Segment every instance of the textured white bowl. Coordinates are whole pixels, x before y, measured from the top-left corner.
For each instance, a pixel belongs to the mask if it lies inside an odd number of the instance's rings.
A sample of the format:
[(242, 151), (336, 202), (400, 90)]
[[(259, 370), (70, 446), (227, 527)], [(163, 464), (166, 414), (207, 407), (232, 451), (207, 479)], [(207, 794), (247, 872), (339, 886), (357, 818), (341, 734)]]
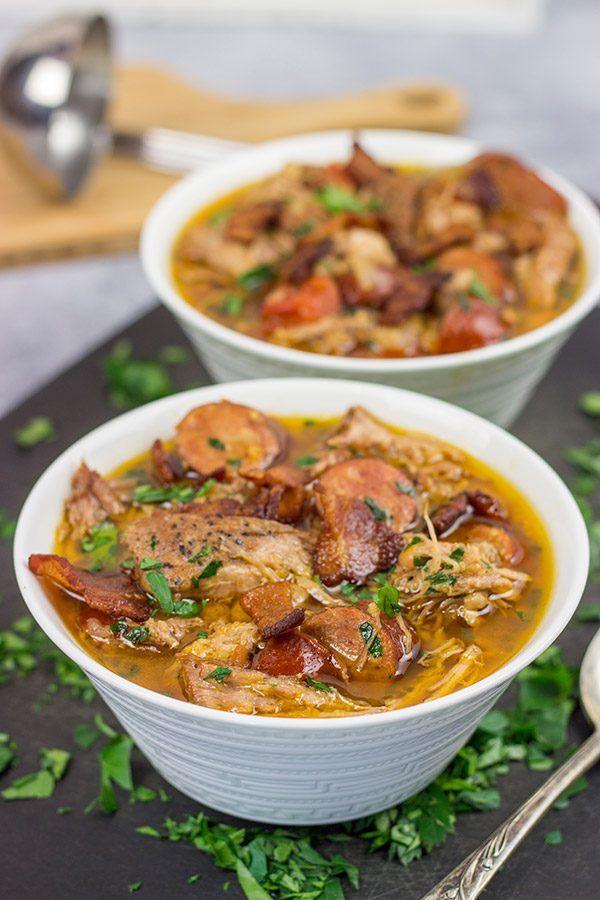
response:
[[(126, 730), (165, 779), (190, 797), (224, 812), (269, 823), (312, 824), (346, 820), (386, 808), (424, 787), (446, 766), (514, 676), (544, 650), (565, 627), (579, 602), (588, 573), (588, 543), (584, 523), (569, 491), (548, 465), (518, 440), (480, 418), (434, 399), (388, 387), (339, 380), (287, 379), (217, 385), (182, 393), (129, 412), (91, 432), (62, 454), (37, 481), (22, 510), (15, 535), (14, 560), (18, 584), (31, 613), (53, 642), (83, 669)], [(148, 448), (156, 436), (169, 437), (179, 419), (195, 405), (224, 398), (251, 405), (277, 415), (327, 416), (344, 413), (349, 405), (359, 403), (385, 421), (433, 434), (462, 447), (496, 469), (520, 489), (546, 523), (557, 567), (547, 614), (528, 644), (502, 668), (475, 684), (440, 699), (409, 708), (367, 716), (324, 719), (277, 719), (211, 710), (168, 697), (129, 682), (90, 658), (70, 635), (26, 562), (31, 552), (52, 552), (54, 535), (73, 472), (82, 459), (103, 473)]]
[[(568, 199), (571, 221), (582, 241), (587, 266), (583, 293), (569, 309), (548, 324), (516, 338), (480, 349), (448, 355), (395, 360), (378, 360), (335, 357), (289, 349), (244, 335), (207, 317), (185, 301), (175, 287), (171, 272), (171, 249), (185, 223), (207, 204), (239, 187), (273, 174), (289, 162), (321, 164), (347, 157), (352, 135), (342, 131), (302, 135), (247, 148), (189, 175), (165, 193), (151, 211), (143, 228), (140, 246), (142, 264), (151, 285), (167, 308), (173, 313), (213, 377), (222, 382), (251, 377), (314, 376), (358, 379), (415, 390), (452, 402), (506, 427), (517, 416), (577, 323), (590, 311), (600, 297), (600, 215), (592, 203), (576, 187), (547, 169), (538, 169), (539, 174)], [(413, 132), (370, 130), (361, 133), (361, 143), (381, 161), (419, 163), (429, 166), (457, 165), (479, 153), (481, 145), (463, 138)]]

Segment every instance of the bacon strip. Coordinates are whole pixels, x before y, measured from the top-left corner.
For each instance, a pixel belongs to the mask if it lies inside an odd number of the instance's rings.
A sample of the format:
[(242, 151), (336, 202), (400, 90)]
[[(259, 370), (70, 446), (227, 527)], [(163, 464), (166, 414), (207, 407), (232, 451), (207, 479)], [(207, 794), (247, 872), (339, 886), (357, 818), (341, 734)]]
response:
[(76, 595), (91, 608), (98, 610), (114, 618), (126, 617), (138, 621), (145, 621), (150, 615), (150, 605), (145, 594), (128, 574), (104, 575), (88, 572), (74, 566), (64, 557), (52, 554), (32, 554), (29, 559), (29, 568), (35, 575), (47, 578), (66, 591)]
[(244, 593), (240, 599), (240, 604), (244, 610), (254, 621), (265, 638), (274, 637), (294, 628), (303, 622), (305, 615), (304, 609), (293, 607), (291, 585), (286, 582), (276, 582), (261, 585)]

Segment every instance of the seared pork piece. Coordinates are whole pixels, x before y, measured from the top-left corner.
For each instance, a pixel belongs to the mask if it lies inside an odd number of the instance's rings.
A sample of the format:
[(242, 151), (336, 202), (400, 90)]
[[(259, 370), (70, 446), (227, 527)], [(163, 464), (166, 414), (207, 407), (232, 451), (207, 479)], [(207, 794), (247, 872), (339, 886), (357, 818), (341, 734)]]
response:
[(207, 404), (194, 408), (177, 426), (176, 445), (177, 452), (187, 466), (204, 475), (208, 475), (225, 467), (241, 465), (258, 468), (267, 468), (284, 452), (287, 436), (282, 426), (267, 417), (260, 412), (249, 407), (224, 401)]
[(64, 557), (51, 554), (32, 554), (29, 559), (29, 568), (35, 575), (49, 579), (68, 593), (76, 596), (90, 607), (105, 613), (114, 618), (127, 617), (136, 621), (144, 621), (150, 616), (150, 605), (146, 596), (128, 574), (104, 575), (76, 568)]
[(133, 557), (139, 583), (150, 591), (145, 572), (139, 568), (141, 560), (149, 555), (163, 562), (162, 572), (173, 590), (182, 595), (221, 600), (232, 599), (265, 582), (282, 580), (289, 577), (296, 582), (311, 578), (311, 539), (307, 534), (278, 522), (245, 516), (205, 516), (194, 511), (184, 512), (158, 510), (151, 515), (133, 522), (124, 533), (125, 552)]
[(299, 631), (294, 631), (269, 639), (263, 648), (253, 658), (253, 667), (267, 674), (278, 676), (283, 675), (308, 676), (320, 679), (331, 677), (347, 681), (347, 671), (338, 661), (334, 655), (315, 639)]
[(514, 212), (530, 216), (532, 211), (553, 213), (564, 218), (567, 211), (566, 201), (561, 195), (515, 158), (506, 154), (488, 152), (481, 154), (470, 162), (468, 169), (471, 173), (484, 173), (497, 195), (496, 206)]
[(397, 254), (402, 258), (406, 249), (411, 248), (415, 241), (416, 237), (417, 212), (420, 192), (424, 182), (423, 176), (419, 174), (402, 172), (390, 172), (379, 177), (373, 184), (373, 190), (375, 195), (382, 204), (382, 212), (385, 222), (385, 232)]
[(351, 459), (328, 468), (319, 479), (315, 489), (317, 493), (317, 503), (320, 507), (321, 499), (324, 495), (336, 495), (343, 498), (361, 500), (367, 504), (375, 518), (386, 523), (395, 531), (402, 532), (415, 520), (417, 505), (414, 499), (415, 490), (413, 484), (404, 472), (378, 458)]
[(491, 296), (499, 300), (504, 298), (509, 288), (507, 277), (501, 264), (495, 257), (469, 247), (463, 246), (449, 249), (440, 254), (437, 260), (437, 264), (440, 269), (454, 275), (446, 288), (451, 292), (463, 292), (469, 295), (474, 278), (478, 279), (487, 290)]
[(345, 172), (358, 187), (360, 187), (371, 184), (383, 176), (390, 174), (390, 170), (382, 166), (371, 157), (360, 145), (357, 141), (353, 141), (352, 155), (345, 167)]
[(200, 636), (181, 651), (181, 657), (190, 656), (199, 659), (208, 659), (238, 666), (247, 666), (251, 654), (257, 643), (259, 636), (259, 630), (253, 622), (235, 622), (218, 622), (206, 628), (206, 636)]
[(316, 242), (308, 242), (299, 246), (291, 258), (282, 265), (280, 275), (282, 281), (294, 284), (299, 284), (307, 280), (312, 274), (314, 268), (319, 261), (331, 253), (333, 249), (333, 242), (329, 237)]
[(83, 461), (72, 478), (72, 492), (65, 505), (66, 518), (70, 535), (76, 540), (80, 539), (94, 526), (113, 516), (119, 515), (124, 512), (125, 506), (110, 483), (98, 473), (88, 468)]
[(390, 295), (384, 302), (380, 320), (383, 325), (397, 325), (403, 323), (411, 314), (427, 311), (431, 306), (437, 291), (444, 283), (448, 277), (444, 272), (434, 271), (419, 274), (403, 267), (395, 273), (396, 282)]
[(404, 544), (403, 538), (384, 523), (376, 518), (365, 502), (331, 493), (326, 493), (319, 498), (323, 516), (323, 527), (319, 535), (314, 556), (315, 567), (323, 583), (330, 587), (347, 581), (364, 585), (371, 575), (392, 566)]
[(199, 660), (189, 656), (181, 660), (180, 679), (184, 693), (190, 702), (210, 708), (248, 714), (279, 715), (303, 715), (317, 711), (323, 714), (370, 710), (368, 706), (359, 704), (340, 694), (333, 688), (328, 691), (315, 689), (294, 677), (278, 677), (255, 670), (228, 667), (229, 673), (219, 672), (219, 661)]
[(357, 680), (386, 682), (402, 674), (417, 654), (419, 646), (414, 632), (399, 615), (392, 618), (381, 614), (376, 604), (362, 601), (354, 607), (339, 607), (321, 611), (310, 617), (303, 627), (303, 632), (311, 636), (335, 656), (338, 662), (350, 677)]
[(292, 590), (290, 584), (286, 582), (276, 582), (261, 585), (243, 594), (240, 600), (240, 604), (244, 610), (252, 619), (259, 629), (264, 638), (274, 637), (298, 626), (304, 621), (305, 611), (298, 607), (294, 607)]

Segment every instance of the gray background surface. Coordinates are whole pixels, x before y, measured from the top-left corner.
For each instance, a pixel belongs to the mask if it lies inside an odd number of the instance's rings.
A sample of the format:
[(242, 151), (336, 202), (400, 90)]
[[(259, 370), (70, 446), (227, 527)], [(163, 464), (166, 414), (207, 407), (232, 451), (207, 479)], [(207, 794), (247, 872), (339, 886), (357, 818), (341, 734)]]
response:
[[(511, 149), (553, 166), (592, 194), (599, 194), (600, 96), (600, 4), (595, 0), (550, 0), (542, 26), (533, 34), (449, 34), (411, 31), (399, 28), (365, 30), (280, 26), (269, 28), (264, 20), (253, 25), (250, 16), (244, 16), (243, 24), (169, 20), (167, 12), (158, 20), (131, 17), (118, 23), (118, 52), (121, 60), (160, 63), (209, 88), (243, 96), (271, 98), (326, 94), (429, 76), (453, 81), (467, 92), (473, 110), (465, 131), (495, 147)], [(40, 265), (0, 272), (0, 412), (8, 410), (32, 391), (155, 303), (135, 255), (129, 255)], [(0, 53), (4, 51), (27, 20), (14, 3), (0, 2)], [(40, 15), (51, 15), (53, 5), (40, 1)]]

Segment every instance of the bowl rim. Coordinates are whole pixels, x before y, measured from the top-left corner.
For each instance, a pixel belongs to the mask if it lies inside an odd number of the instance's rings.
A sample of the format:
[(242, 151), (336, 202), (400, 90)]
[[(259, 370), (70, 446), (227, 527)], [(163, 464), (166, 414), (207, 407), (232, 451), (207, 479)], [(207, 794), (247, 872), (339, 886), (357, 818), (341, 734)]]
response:
[[(585, 252), (585, 286), (581, 294), (568, 308), (545, 324), (525, 333), (485, 347), (455, 353), (396, 359), (368, 359), (341, 357), (284, 347), (239, 332), (210, 318), (185, 300), (173, 284), (169, 264), (163, 265), (157, 249), (163, 245), (163, 222), (199, 188), (204, 187), (212, 178), (224, 176), (240, 163), (259, 164), (266, 154), (282, 152), (290, 163), (302, 149), (337, 140), (351, 140), (355, 134), (347, 129), (306, 133), (264, 142), (234, 151), (225, 158), (193, 171), (168, 189), (153, 206), (143, 222), (139, 244), (139, 254), (146, 277), (161, 302), (179, 319), (192, 329), (198, 330), (232, 349), (282, 364), (292, 364), (334, 372), (341, 371), (349, 378), (372, 374), (401, 374), (464, 367), (497, 360), (526, 351), (560, 335), (576, 325), (596, 304), (600, 295), (600, 265), (590, 272), (594, 260)], [(578, 230), (580, 238), (596, 244), (600, 256), (600, 212), (583, 191), (551, 169), (525, 159), (537, 174), (553, 186), (567, 199), (570, 209), (576, 209), (586, 225)], [(398, 154), (402, 157), (402, 143), (419, 142), (425, 147), (460, 151), (468, 158), (485, 149), (482, 142), (458, 136), (392, 129), (362, 129), (359, 134), (368, 142), (393, 139), (399, 142)], [(178, 217), (177, 236), (190, 218), (190, 213)]]
[[(324, 382), (342, 398), (357, 390), (364, 394), (394, 399), (400, 409), (403, 399), (424, 404), (431, 421), (445, 422), (444, 417), (453, 416), (464, 431), (482, 427), (492, 439), (536, 467), (540, 477), (547, 481), (548, 491), (557, 492), (573, 538), (568, 549), (568, 559), (572, 575), (567, 594), (550, 621), (546, 614), (522, 649), (491, 674), (468, 686), (436, 699), (400, 709), (366, 715), (315, 718), (305, 717), (271, 717), (216, 710), (162, 694), (127, 680), (92, 658), (71, 636), (64, 625), (55, 623), (51, 615), (53, 608), (39, 581), (28, 570), (26, 560), (35, 549), (29, 542), (30, 525), (38, 515), (38, 498), (57, 476), (64, 482), (63, 467), (69, 458), (79, 458), (83, 446), (89, 452), (94, 441), (100, 443), (114, 431), (123, 435), (115, 440), (124, 441), (139, 423), (158, 418), (169, 406), (191, 408), (200, 403), (227, 396), (236, 401), (237, 390), (256, 390), (261, 398), (256, 405), (267, 408), (269, 393), (281, 387), (281, 379), (272, 378), (210, 385), (175, 394), (122, 414), (93, 429), (62, 452), (41, 475), (31, 489), (20, 513), (14, 538), (13, 559), (16, 578), (22, 596), (34, 619), (56, 646), (87, 673), (107, 687), (147, 704), (193, 719), (257, 729), (293, 731), (331, 731), (384, 726), (432, 715), (474, 700), (494, 688), (499, 690), (552, 643), (569, 622), (582, 596), (588, 576), (589, 544), (585, 524), (573, 496), (557, 473), (536, 453), (517, 438), (487, 420), (438, 399), (393, 387), (341, 379), (305, 378), (286, 379), (286, 383), (295, 382), (307, 397), (314, 396)], [(567, 551), (552, 544), (553, 558)], [(517, 487), (535, 508), (525, 488)], [(550, 603), (557, 589), (554, 582), (550, 595)], [(69, 485), (63, 483), (61, 490), (65, 495)]]

